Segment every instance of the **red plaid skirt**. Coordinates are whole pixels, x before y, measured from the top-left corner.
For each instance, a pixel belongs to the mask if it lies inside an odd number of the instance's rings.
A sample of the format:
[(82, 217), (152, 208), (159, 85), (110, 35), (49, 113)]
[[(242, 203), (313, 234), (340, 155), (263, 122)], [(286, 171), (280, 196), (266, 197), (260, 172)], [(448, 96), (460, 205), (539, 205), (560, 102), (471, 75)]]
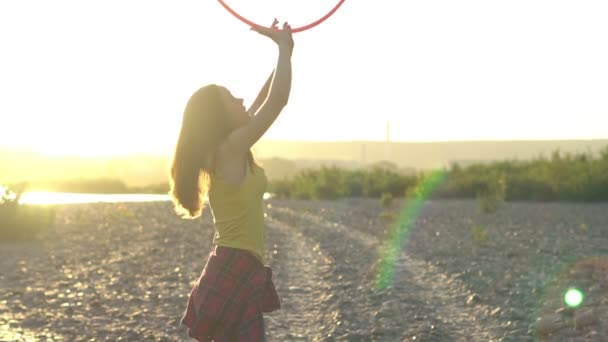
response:
[(265, 337), (263, 316), (263, 312), (271, 312), (280, 308), (279, 298), (272, 280), (272, 272), (271, 268), (262, 264), (253, 254), (239, 249), (217, 246), (210, 255), (200, 277), (191, 291), (186, 310), (180, 322), (188, 328), (188, 335), (199, 341), (263, 341)]

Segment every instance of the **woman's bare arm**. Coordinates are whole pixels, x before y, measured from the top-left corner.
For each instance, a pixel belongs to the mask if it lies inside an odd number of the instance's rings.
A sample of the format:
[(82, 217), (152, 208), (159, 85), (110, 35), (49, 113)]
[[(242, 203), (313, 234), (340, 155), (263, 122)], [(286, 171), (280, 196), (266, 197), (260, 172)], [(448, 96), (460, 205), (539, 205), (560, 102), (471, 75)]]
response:
[[(274, 69), (270, 74), (263, 86), (259, 92), (256, 98), (247, 111), (251, 115), (255, 114), (267, 97), (274, 74)], [(293, 49), (293, 45), (291, 46), (290, 55), (290, 57)]]
[(273, 70), (259, 92), (256, 98), (247, 111), (249, 113), (252, 115), (255, 114), (267, 97), (270, 87), (274, 74), (274, 70)]
[(287, 104), (290, 95), (292, 75), (291, 64), (291, 53), (293, 46), (291, 29), (286, 22), (282, 30), (259, 28), (253, 29), (260, 33), (269, 37), (277, 43), (279, 50), (277, 65), (272, 76), (267, 96), (248, 124), (233, 131), (228, 138), (229, 149), (239, 154), (247, 152), (263, 135), (269, 128)]

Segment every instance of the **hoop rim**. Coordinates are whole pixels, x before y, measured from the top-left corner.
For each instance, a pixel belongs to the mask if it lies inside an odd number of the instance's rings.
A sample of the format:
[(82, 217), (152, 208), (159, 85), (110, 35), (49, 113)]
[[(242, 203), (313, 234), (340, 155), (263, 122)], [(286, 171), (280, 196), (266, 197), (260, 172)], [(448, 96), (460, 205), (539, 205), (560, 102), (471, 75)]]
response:
[[(317, 20), (309, 24), (299, 27), (292, 29), (292, 33), (301, 32), (312, 28), (318, 25), (326, 20), (336, 12), (341, 6), (345, 0), (339, 0), (337, 4), (326, 14)], [(225, 3), (224, 0), (218, 0), (219, 3), (231, 14), (242, 22), (252, 27), (266, 27), (266, 26), (258, 24), (242, 16)]]

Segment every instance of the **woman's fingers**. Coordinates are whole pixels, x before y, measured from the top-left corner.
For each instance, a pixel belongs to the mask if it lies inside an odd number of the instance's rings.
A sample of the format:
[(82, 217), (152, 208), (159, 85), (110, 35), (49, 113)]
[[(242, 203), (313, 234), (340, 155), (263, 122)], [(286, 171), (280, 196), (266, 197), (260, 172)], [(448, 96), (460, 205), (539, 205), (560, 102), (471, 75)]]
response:
[(288, 22), (284, 22), (281, 29), (278, 28), (278, 21), (275, 17), (271, 26), (272, 27), (263, 27), (259, 26), (251, 27), (251, 30), (255, 31), (271, 39), (280, 45), (284, 45), (288, 46), (293, 49), (292, 29)]
[(275, 30), (278, 30), (278, 19), (276, 18), (275, 17), (270, 27), (268, 28), (260, 26), (257, 26), (251, 27), (251, 30), (255, 31), (266, 36), (269, 36), (270, 33)]
[(286, 21), (283, 25), (282, 36), (281, 38), (282, 44), (286, 44), (290, 49), (292, 52), (294, 45), (292, 34), (292, 28)]

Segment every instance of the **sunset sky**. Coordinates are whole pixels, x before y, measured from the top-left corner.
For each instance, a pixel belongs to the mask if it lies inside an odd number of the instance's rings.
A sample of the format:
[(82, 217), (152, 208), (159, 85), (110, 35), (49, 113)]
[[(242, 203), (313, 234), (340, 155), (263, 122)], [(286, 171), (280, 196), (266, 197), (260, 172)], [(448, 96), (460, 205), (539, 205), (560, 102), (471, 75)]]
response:
[[(291, 102), (264, 138), (304, 140), (384, 140), (386, 120), (391, 121), (391, 138), (397, 141), (420, 141), (608, 138), (608, 2), (604, 0), (416, 1), (348, 0), (332, 18), (314, 29), (294, 35), (293, 82)], [(215, 0), (66, 0), (44, 1), (0, 1), (0, 128), (0, 145), (25, 147), (48, 154), (104, 155), (132, 153), (165, 153), (172, 149), (185, 103), (194, 90), (208, 83), (220, 83), (250, 104), (276, 62), (277, 50), (271, 41), (248, 30), (247, 26), (230, 16)], [(255, 22), (270, 23), (275, 16), (297, 27), (317, 19), (333, 7), (338, 0), (225, 0)]]

